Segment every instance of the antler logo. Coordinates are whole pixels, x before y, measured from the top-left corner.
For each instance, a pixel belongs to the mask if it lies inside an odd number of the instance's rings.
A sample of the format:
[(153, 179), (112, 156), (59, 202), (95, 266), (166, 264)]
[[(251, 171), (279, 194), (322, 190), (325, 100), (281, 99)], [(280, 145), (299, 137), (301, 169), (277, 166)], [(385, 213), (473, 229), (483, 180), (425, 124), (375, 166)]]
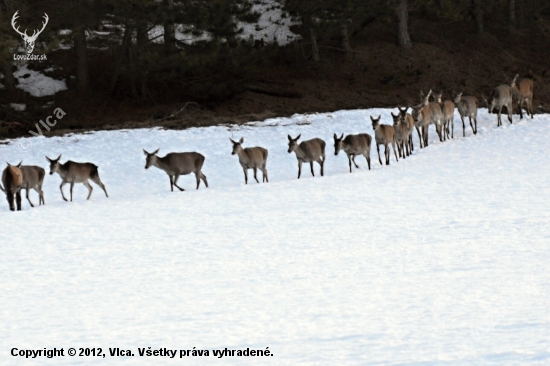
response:
[(13, 28), (16, 32), (20, 34), (24, 41), (27, 54), (32, 54), (35, 44), (37, 38), (45, 28), (47, 24), (49, 19), (47, 14), (45, 13), (44, 17), (45, 21), (41, 30), (35, 30), (31, 36), (27, 35), (27, 29), (23, 32), (19, 32), (19, 25), (16, 29), (16, 20), (19, 16), (18, 15), (18, 11), (16, 11), (12, 18), (11, 24)]

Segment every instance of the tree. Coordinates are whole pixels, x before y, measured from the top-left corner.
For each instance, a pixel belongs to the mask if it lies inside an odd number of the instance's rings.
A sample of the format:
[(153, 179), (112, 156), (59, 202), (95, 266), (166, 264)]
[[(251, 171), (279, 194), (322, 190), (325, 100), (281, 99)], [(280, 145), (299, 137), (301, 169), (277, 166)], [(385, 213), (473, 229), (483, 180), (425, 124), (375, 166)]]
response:
[(408, 28), (408, 4), (407, 0), (399, 0), (395, 8), (396, 13), (398, 20), (398, 27), (397, 31), (398, 35), (398, 43), (400, 47), (408, 49), (412, 47), (412, 43), (409, 35)]

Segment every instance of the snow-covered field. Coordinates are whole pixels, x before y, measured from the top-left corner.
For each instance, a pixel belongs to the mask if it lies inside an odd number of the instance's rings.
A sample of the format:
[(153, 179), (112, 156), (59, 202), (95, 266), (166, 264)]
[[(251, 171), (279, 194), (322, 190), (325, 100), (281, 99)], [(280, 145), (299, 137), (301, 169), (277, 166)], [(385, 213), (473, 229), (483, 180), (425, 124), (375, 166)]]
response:
[[(550, 365), (550, 188), (550, 155), (546, 152), (550, 135), (550, 115), (544, 115), (496, 128), (496, 116), (481, 112), (478, 135), (463, 137), (459, 120), (455, 122), (455, 140), (440, 144), (432, 130), (430, 147), (415, 150), (412, 157), (381, 167), (373, 147), (371, 172), (362, 157), (356, 159), (362, 169), (349, 174), (346, 155), (334, 156), (332, 133), (372, 132), (368, 115), (382, 114), (382, 122), (391, 122), (390, 111), (375, 109), (273, 119), (243, 126), (198, 128), (183, 131), (147, 130), (117, 131), (49, 138), (30, 138), (31, 148), (23, 153), (17, 142), (0, 146), (0, 161), (48, 166), (44, 156), (96, 163), (111, 198), (106, 198), (97, 185), (89, 202), (83, 185), (75, 185), (73, 203), (61, 201), (59, 175), (47, 176), (44, 187), (46, 206), (31, 209), (24, 198), (23, 212), (10, 212), (4, 199), (0, 202), (0, 365), (122, 364), (127, 365), (190, 364), (458, 365)], [(194, 190), (194, 176), (183, 176), (178, 182), (187, 192), (170, 192), (167, 174), (155, 168), (145, 171), (143, 149), (152, 150), (161, 147), (160, 156), (173, 151), (199, 151), (207, 158), (203, 169), (211, 188)], [(323, 138), (327, 143), (326, 176), (311, 178), (307, 165), (298, 181), (296, 158), (287, 153), (287, 134)], [(268, 168), (271, 183), (246, 185), (236, 156), (231, 156), (229, 137), (245, 139), (244, 146), (260, 145), (269, 149)], [(76, 357), (26, 359), (9, 355), (12, 348), (27, 349), (101, 347), (107, 358)], [(210, 356), (177, 361), (158, 357), (138, 357), (138, 347), (210, 350)], [(270, 349), (274, 357), (213, 357), (212, 349)], [(108, 347), (132, 350), (134, 357), (109, 357)], [(34, 191), (30, 193), (35, 204), (39, 201)]]

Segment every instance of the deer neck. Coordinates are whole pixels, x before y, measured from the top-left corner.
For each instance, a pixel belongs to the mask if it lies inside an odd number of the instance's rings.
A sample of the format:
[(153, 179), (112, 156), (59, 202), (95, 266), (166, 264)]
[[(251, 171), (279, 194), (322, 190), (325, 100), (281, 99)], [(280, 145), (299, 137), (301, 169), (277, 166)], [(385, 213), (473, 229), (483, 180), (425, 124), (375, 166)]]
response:
[(157, 156), (152, 165), (162, 170), (166, 171), (170, 170), (169, 164), (168, 163), (166, 157), (164, 157), (162, 158)]

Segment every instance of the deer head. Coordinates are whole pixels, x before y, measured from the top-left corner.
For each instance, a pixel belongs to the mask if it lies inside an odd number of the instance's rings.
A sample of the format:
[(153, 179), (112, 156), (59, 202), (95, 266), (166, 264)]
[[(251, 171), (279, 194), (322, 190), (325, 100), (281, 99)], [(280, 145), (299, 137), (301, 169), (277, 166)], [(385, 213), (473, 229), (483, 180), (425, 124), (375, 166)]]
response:
[(31, 36), (27, 35), (26, 28), (24, 32), (19, 31), (19, 25), (16, 29), (16, 20), (19, 16), (17, 10), (12, 18), (11, 24), (14, 30), (19, 34), (20, 34), (25, 43), (25, 47), (27, 54), (31, 54), (34, 48), (35, 42), (37, 38), (45, 28), (47, 24), (49, 19), (46, 12), (44, 16), (45, 21), (43, 23), (42, 30), (34, 30)]

